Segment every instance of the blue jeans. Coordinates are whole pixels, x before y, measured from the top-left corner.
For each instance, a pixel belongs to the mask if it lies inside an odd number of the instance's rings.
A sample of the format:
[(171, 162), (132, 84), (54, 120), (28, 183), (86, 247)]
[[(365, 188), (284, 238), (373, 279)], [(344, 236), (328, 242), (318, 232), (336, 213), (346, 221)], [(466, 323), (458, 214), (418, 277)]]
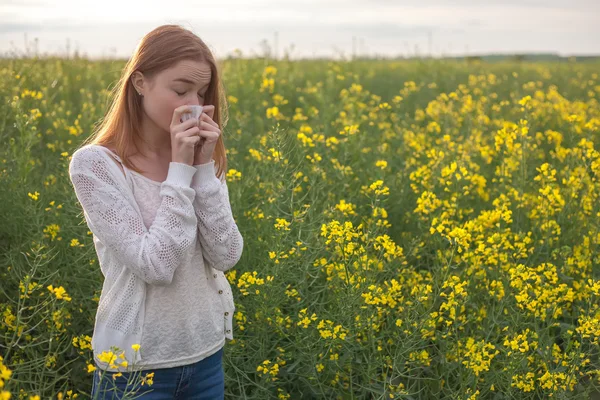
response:
[[(143, 400), (170, 399), (201, 400), (224, 400), (224, 372), (222, 364), (223, 347), (214, 354), (193, 364), (169, 368), (150, 369), (141, 371), (125, 372), (113, 379), (114, 371), (103, 371), (96, 369), (93, 375), (92, 399), (122, 399), (126, 394), (126, 398), (139, 398)], [(141, 384), (141, 378), (154, 371), (153, 385)], [(103, 375), (100, 380), (101, 371)]]

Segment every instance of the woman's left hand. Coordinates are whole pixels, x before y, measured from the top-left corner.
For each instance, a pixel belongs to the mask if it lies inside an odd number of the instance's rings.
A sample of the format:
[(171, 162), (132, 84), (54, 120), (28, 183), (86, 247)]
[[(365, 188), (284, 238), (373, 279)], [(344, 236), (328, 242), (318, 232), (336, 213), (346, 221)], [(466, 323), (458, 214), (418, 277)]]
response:
[(199, 120), (198, 126), (200, 130), (200, 135), (201, 139), (196, 147), (193, 165), (208, 163), (212, 160), (212, 156), (217, 142), (221, 133), (218, 124), (213, 119), (215, 109), (214, 105), (205, 105)]

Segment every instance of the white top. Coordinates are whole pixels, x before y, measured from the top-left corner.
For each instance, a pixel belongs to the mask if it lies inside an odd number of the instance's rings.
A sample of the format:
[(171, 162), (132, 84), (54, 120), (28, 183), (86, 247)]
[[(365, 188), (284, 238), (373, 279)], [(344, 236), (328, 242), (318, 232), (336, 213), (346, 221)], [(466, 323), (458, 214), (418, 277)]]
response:
[[(232, 216), (226, 180), (217, 178), (214, 160), (206, 164), (192, 166), (171, 161), (166, 181), (157, 182), (124, 167), (125, 176), (115, 161), (122, 162), (118, 156), (103, 146), (88, 144), (73, 153), (69, 168), (69, 174), (89, 228), (92, 232), (101, 270), (105, 278), (99, 303), (92, 341), (95, 363), (104, 370), (109, 366), (96, 357), (114, 345), (124, 351), (129, 367), (119, 367), (119, 371), (175, 367), (196, 362), (215, 353), (225, 344), (225, 338), (232, 339), (232, 318), (235, 308), (230, 285), (224, 273), (239, 261), (243, 247), (243, 239)], [(136, 358), (131, 344), (141, 344)]]

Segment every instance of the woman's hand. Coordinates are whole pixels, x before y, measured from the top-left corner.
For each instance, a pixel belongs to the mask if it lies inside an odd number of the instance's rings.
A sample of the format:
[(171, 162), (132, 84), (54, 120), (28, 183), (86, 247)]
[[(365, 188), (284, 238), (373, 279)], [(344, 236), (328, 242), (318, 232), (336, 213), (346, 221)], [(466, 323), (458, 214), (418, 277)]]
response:
[(200, 141), (196, 146), (193, 165), (204, 164), (210, 162), (217, 142), (221, 133), (221, 131), (217, 123), (213, 121), (214, 112), (215, 108), (214, 105), (204, 105), (202, 114), (201, 115), (198, 124), (200, 131)]
[(189, 111), (189, 105), (184, 105), (174, 109), (172, 120), (170, 126), (170, 130), (172, 154), (171, 161), (191, 165), (194, 160), (197, 145), (202, 139), (202, 133), (198, 131), (199, 129), (195, 120), (191, 119), (183, 122), (179, 122), (183, 113)]

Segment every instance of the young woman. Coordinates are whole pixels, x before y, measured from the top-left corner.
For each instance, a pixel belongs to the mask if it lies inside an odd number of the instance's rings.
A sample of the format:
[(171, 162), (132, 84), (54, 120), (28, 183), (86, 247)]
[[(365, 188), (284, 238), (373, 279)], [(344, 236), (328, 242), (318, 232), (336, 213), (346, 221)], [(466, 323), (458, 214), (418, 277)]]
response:
[[(144, 399), (224, 399), (223, 347), (226, 338), (232, 340), (232, 317), (235, 309), (230, 285), (224, 274), (240, 260), (244, 242), (232, 215), (225, 175), (227, 163), (221, 128), (221, 104), (225, 104), (217, 64), (209, 49), (197, 35), (177, 25), (163, 25), (148, 33), (141, 41), (125, 67), (120, 81), (114, 90), (114, 101), (98, 130), (74, 152), (69, 167), (69, 175), (93, 239), (104, 280), (96, 316), (92, 342), (95, 364), (92, 392), (93, 398), (113, 398), (110, 388), (116, 386), (116, 398), (133, 389)], [(181, 122), (183, 114), (192, 110), (190, 106), (203, 106), (202, 116)], [(139, 375), (149, 378), (144, 385), (131, 386), (131, 380)]]

